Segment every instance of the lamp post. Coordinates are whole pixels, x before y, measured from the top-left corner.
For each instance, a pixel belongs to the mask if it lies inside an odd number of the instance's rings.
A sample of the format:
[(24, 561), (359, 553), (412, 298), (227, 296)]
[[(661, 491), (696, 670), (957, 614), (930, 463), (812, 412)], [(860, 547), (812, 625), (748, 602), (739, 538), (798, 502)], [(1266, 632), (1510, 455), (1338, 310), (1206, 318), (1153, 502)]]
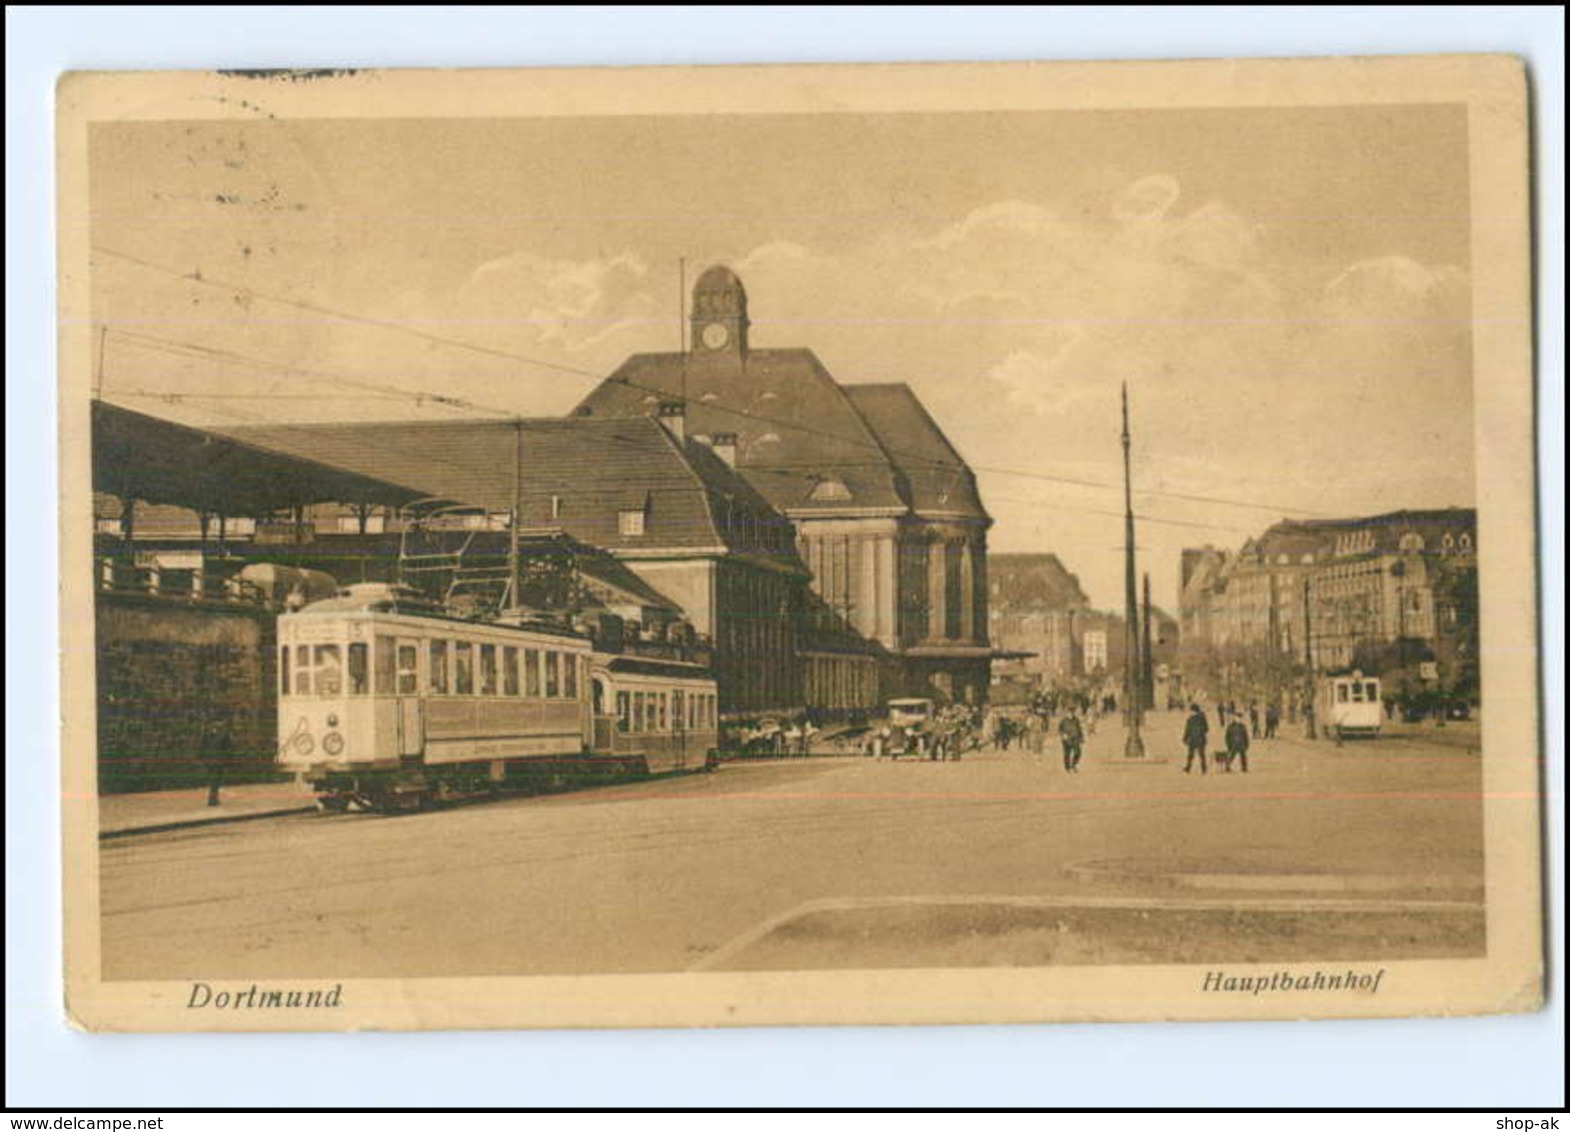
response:
[(1125, 590), (1126, 603), (1125, 624), (1125, 690), (1128, 732), (1124, 752), (1125, 758), (1141, 759), (1146, 756), (1141, 734), (1142, 712), (1140, 689), (1140, 644), (1138, 632), (1138, 610), (1136, 584), (1134, 530), (1131, 490), (1130, 434), (1129, 429), (1127, 388), (1125, 382), (1122, 387), (1122, 442), (1125, 476)]
[(1306, 683), (1306, 694), (1304, 703), (1305, 731), (1306, 739), (1317, 739), (1315, 712), (1313, 702), (1315, 680), (1312, 638), (1312, 619), (1311, 574), (1305, 572), (1303, 583), (1304, 628)]

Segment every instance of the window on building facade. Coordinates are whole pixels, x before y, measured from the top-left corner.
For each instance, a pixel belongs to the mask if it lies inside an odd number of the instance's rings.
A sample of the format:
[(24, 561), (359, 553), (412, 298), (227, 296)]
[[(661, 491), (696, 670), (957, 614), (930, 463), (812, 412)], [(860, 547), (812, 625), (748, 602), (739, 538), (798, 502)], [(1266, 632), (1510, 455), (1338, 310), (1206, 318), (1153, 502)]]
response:
[(645, 532), (645, 512), (640, 509), (635, 510), (624, 510), (619, 512), (618, 527), (619, 534), (625, 537), (631, 537), (642, 536)]

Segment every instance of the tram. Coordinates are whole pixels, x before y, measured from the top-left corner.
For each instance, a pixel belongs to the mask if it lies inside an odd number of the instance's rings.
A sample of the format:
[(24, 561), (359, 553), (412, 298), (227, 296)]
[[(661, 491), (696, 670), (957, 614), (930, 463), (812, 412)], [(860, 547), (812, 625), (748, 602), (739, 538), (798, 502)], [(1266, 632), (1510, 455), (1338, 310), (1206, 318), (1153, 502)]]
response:
[(1315, 710), (1321, 726), (1338, 741), (1345, 738), (1379, 736), (1383, 722), (1383, 705), (1380, 679), (1359, 672), (1326, 677), (1317, 684)]
[(312, 785), (322, 809), (403, 810), (442, 800), (534, 787), (553, 778), (596, 773), (642, 774), (713, 768), (718, 741), (715, 684), (706, 669), (696, 665), (596, 653), (589, 637), (543, 621), (467, 621), (450, 616), (406, 587), (366, 583), (278, 618), (279, 766)]

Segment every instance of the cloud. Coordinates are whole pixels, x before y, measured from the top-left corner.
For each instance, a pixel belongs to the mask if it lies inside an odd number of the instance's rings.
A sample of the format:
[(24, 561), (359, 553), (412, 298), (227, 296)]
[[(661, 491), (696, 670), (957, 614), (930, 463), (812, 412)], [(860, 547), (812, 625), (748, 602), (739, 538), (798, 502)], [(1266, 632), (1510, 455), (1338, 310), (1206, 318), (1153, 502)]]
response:
[(1021, 238), (1036, 238), (1056, 232), (1061, 224), (1055, 211), (1038, 204), (1008, 199), (976, 209), (958, 221), (946, 226), (932, 236), (914, 241), (914, 247), (923, 250), (946, 250), (967, 242)]
[(1327, 319), (1420, 318), (1442, 315), (1466, 297), (1467, 276), (1459, 269), (1449, 265), (1429, 266), (1403, 256), (1394, 255), (1362, 260), (1352, 264), (1329, 281), (1323, 291), (1323, 317)]
[(618, 332), (647, 323), (654, 314), (654, 300), (647, 286), (648, 266), (637, 256), (625, 253), (602, 259), (574, 260), (547, 259), (524, 250), (483, 263), (456, 291), (452, 305), (459, 310), (507, 312), (505, 317), (531, 329), (534, 343), (560, 346), (571, 352), (586, 350)]
[(1114, 219), (1124, 225), (1152, 224), (1162, 221), (1181, 195), (1181, 189), (1175, 178), (1161, 174), (1143, 177), (1128, 186), (1113, 200), (1110, 211)]
[(1073, 347), (1085, 338), (1084, 328), (1077, 324), (1065, 324), (1059, 331), (1060, 339), (1056, 350), (1048, 354), (1026, 349), (1014, 350), (986, 372), (985, 379), (1001, 387), (1009, 404), (1026, 408), (1036, 415), (1052, 412), (1065, 412), (1072, 408), (1076, 401), (1083, 401), (1089, 391), (1085, 382), (1075, 380), (1065, 373), (1065, 362)]

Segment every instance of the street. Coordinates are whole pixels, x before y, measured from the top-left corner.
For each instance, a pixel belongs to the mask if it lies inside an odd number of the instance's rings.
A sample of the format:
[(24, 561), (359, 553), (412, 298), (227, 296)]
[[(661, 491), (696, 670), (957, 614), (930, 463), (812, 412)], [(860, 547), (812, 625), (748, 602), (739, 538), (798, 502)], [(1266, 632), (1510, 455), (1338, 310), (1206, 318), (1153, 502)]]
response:
[(1403, 726), (1365, 743), (1304, 742), (1300, 727), (1283, 725), (1283, 738), (1254, 743), (1249, 774), (1182, 773), (1180, 712), (1154, 714), (1146, 725), (1150, 765), (1122, 765), (1119, 721), (1107, 718), (1090, 738), (1080, 774), (1066, 775), (1056, 752), (982, 750), (958, 762), (876, 761), (853, 756), (728, 764), (713, 774), (658, 779), (560, 795), (510, 799), (400, 817), (306, 814), (116, 839), (101, 844), (105, 980), (321, 977), (409, 977), (682, 971), (692, 969), (1400, 958), (1482, 954), (1482, 808), (1476, 725)]

